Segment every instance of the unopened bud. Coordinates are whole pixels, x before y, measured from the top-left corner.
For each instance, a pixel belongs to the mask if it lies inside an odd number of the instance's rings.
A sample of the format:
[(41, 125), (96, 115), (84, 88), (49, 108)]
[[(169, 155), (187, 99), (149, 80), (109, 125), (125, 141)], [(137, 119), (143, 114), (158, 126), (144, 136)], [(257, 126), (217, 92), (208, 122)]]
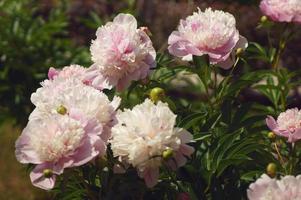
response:
[(269, 163), (266, 169), (267, 174), (271, 177), (274, 178), (276, 176), (277, 168), (276, 164), (274, 163)]
[(164, 151), (162, 155), (163, 159), (165, 160), (169, 160), (173, 155), (173, 150), (172, 149), (168, 149)]
[(283, 50), (284, 49), (286, 45), (285, 41), (281, 41), (280, 44), (280, 49)]
[(260, 20), (261, 23), (265, 23), (268, 19), (267, 16), (262, 16)]
[(57, 113), (58, 113), (62, 115), (65, 115), (67, 112), (67, 108), (62, 105), (61, 105), (56, 109)]
[(157, 102), (160, 100), (161, 100), (165, 97), (165, 93), (163, 89), (158, 87), (154, 88), (150, 91), (150, 99), (154, 102), (156, 103)]
[(275, 139), (276, 137), (276, 136), (273, 132), (269, 132), (267, 136), (268, 136), (269, 139)]
[(44, 169), (43, 172), (44, 177), (47, 178), (51, 178), (53, 174), (52, 170), (50, 169)]
[(244, 50), (243, 48), (238, 48), (236, 51), (236, 56), (239, 57), (243, 54)]

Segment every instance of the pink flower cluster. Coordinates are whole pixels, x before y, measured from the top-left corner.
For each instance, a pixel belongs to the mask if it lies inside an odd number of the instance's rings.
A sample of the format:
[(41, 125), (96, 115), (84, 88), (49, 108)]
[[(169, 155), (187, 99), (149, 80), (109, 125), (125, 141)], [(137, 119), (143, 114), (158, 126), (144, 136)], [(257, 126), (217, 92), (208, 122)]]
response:
[(293, 177), (295, 176), (285, 176), (280, 180), (272, 179), (264, 173), (255, 183), (251, 184), (247, 192), (249, 200), (294, 200), (301, 199), (301, 176)]
[[(176, 127), (176, 115), (162, 102), (155, 104), (148, 100), (130, 110), (125, 110), (116, 114), (116, 110), (121, 100), (115, 96), (111, 102), (102, 90), (116, 88), (117, 92), (127, 88), (131, 82), (146, 78), (152, 68), (156, 67), (156, 52), (147, 33), (148, 29), (144, 27), (138, 29), (136, 19), (130, 14), (119, 14), (114, 20), (99, 28), (96, 33), (96, 39), (92, 41), (90, 49), (93, 63), (88, 69), (78, 65), (71, 65), (59, 70), (50, 67), (48, 74), (48, 79), (42, 82), (40, 87), (30, 98), (35, 107), (29, 118), (29, 122), (16, 142), (16, 156), (19, 162), (26, 164), (34, 164), (35, 166), (30, 175), (33, 185), (48, 190), (54, 187), (57, 176), (63, 173), (65, 169), (83, 165), (91, 161), (96, 157), (105, 154), (109, 141), (115, 157), (128, 166), (131, 165), (136, 168), (139, 176), (145, 180), (147, 186), (152, 187), (157, 183), (159, 176), (159, 169), (164, 164), (173, 169), (183, 166), (195, 149), (188, 144), (193, 141), (193, 136), (186, 130)], [(234, 16), (222, 11), (214, 11), (209, 8), (202, 12), (201, 10), (181, 21), (177, 31), (171, 34), (168, 41), (170, 53), (186, 60), (191, 60), (193, 55), (199, 56), (209, 55), (211, 64), (217, 64), (225, 69), (231, 68), (235, 60), (235, 49), (247, 47), (247, 40), (238, 33)], [(300, 138), (300, 124), (299, 111), (292, 111), (283, 121), (280, 115), (276, 123), (270, 116), (267, 121), (269, 127), (277, 134), (289, 137), (290, 143)], [(187, 198), (183, 194), (183, 199)]]
[(235, 54), (234, 50), (239, 48), (243, 49), (247, 47), (247, 42), (245, 38), (239, 35), (239, 33), (236, 27), (236, 20), (232, 14), (221, 11), (213, 11), (210, 7), (203, 12), (200, 9), (192, 15), (187, 17), (185, 20), (181, 20), (177, 31), (175, 31), (169, 36), (168, 43), (169, 45), (168, 50), (172, 55), (180, 57), (184, 60), (192, 60), (193, 55), (197, 56), (208, 55), (210, 59), (210, 64), (217, 64), (224, 69), (228, 69), (232, 67), (235, 61)]
[(293, 143), (301, 139), (301, 111), (297, 108), (293, 108), (295, 109), (289, 109), (284, 112), (280, 113), (279, 117), (278, 115), (277, 122), (273, 117), (269, 116), (267, 117), (266, 122), (267, 125), (270, 129), (272, 131), (277, 135), (288, 138), (288, 142)]
[(301, 1), (299, 0), (262, 0), (260, 4), (260, 8), (262, 12), (273, 20), (277, 22), (290, 22), (301, 23)]
[(22, 163), (30, 163), (36, 165), (30, 174), (31, 182), (36, 186), (47, 190), (53, 188), (55, 184), (56, 176), (62, 174), (65, 168), (80, 166), (90, 161), (97, 156), (105, 154), (107, 142), (110, 135), (110, 129), (114, 123), (115, 111), (119, 104), (119, 99), (116, 97), (111, 103), (106, 95), (98, 90), (83, 83), (81, 78), (85, 71), (83, 67), (73, 65), (58, 71), (52, 68), (49, 71), (49, 80), (42, 81), (42, 87), (32, 94), (31, 100), (36, 107), (29, 117), (29, 122), (16, 142), (16, 156), (18, 161)]

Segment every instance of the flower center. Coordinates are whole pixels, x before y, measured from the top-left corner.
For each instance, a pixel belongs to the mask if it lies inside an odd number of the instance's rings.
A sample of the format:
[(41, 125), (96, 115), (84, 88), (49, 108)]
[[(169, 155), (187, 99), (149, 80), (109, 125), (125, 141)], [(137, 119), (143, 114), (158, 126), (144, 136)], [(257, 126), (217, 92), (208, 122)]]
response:
[(68, 127), (58, 127), (54, 130), (50, 130), (49, 129), (50, 133), (43, 135), (37, 135), (33, 139), (33, 146), (36, 150), (43, 161), (56, 161), (63, 157), (67, 156), (72, 153), (81, 145), (81, 142), (84, 135), (84, 130), (80, 123), (80, 122), (70, 119), (68, 123), (63, 125)]

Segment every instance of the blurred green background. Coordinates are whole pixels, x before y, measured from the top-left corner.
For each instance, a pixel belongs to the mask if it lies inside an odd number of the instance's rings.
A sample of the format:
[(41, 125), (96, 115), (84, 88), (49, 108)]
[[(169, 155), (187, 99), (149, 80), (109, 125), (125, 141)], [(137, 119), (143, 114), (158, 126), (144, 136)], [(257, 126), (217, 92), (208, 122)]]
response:
[[(204, 1), (180, 0), (74, 0), (0, 0), (0, 147), (0, 199), (15, 200), (51, 199), (51, 195), (46, 192), (34, 188), (31, 184), (25, 166), (18, 163), (14, 156), (14, 142), (27, 122), (27, 118), (33, 107), (30, 101), (30, 96), (39, 86), (39, 82), (46, 78), (48, 67), (61, 67), (72, 64), (80, 64), (87, 67), (91, 64), (89, 52), (89, 45), (95, 34), (97, 27), (110, 20), (119, 12), (126, 12), (134, 14), (138, 19), (140, 25), (148, 26), (153, 35), (152, 39), (156, 49), (162, 51), (166, 49), (168, 35), (176, 28), (179, 20), (195, 11), (197, 6), (201, 8), (211, 7), (228, 11), (235, 15), (240, 32), (250, 40), (264, 44), (268, 43), (264, 31), (256, 30), (256, 26), (261, 16), (258, 6), (258, 1), (254, 0), (208, 0)], [(288, 66), (300, 66), (301, 60), (297, 53), (301, 46), (300, 40), (291, 43), (284, 60)]]

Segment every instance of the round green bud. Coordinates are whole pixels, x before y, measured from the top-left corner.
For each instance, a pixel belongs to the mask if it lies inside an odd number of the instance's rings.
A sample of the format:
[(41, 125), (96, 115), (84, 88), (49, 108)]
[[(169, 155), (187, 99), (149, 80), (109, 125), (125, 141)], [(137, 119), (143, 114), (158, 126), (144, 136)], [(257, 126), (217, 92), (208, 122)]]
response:
[(276, 164), (274, 163), (269, 163), (266, 168), (266, 171), (269, 176), (273, 178), (276, 176), (277, 168)]
[(273, 132), (269, 132), (267, 135), (269, 139), (275, 139), (276, 137), (276, 136)]
[(238, 48), (236, 51), (236, 56), (239, 57), (243, 54), (244, 50), (243, 48)]
[(56, 109), (57, 113), (58, 113), (62, 115), (65, 115), (67, 112), (67, 108), (62, 105), (61, 105)]
[(173, 155), (173, 150), (172, 149), (168, 149), (166, 150), (162, 153), (163, 160), (164, 159), (165, 160), (169, 160)]
[(47, 178), (51, 178), (53, 174), (52, 170), (50, 169), (44, 169), (43, 172), (44, 177)]
[(267, 16), (262, 16), (260, 20), (261, 23), (263, 23), (267, 22), (268, 19)]
[(165, 96), (165, 92), (162, 88), (156, 87), (151, 90), (149, 95), (151, 100), (156, 103), (157, 102), (160, 100), (162, 100)]

